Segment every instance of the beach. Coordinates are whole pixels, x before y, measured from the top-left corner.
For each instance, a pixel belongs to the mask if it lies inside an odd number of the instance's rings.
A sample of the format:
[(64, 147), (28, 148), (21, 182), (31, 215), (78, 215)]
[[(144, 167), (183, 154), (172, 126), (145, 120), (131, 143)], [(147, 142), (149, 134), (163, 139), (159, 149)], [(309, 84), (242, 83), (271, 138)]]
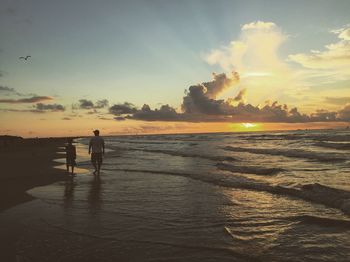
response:
[[(100, 177), (94, 176), (87, 152), (88, 138), (76, 139), (78, 156), (77, 161), (80, 171), (73, 177), (66, 175), (57, 182), (35, 187), (26, 192), (34, 199), (15, 206), (0, 213), (2, 243), (6, 245), (6, 253), (20, 261), (331, 261), (347, 261), (350, 253), (349, 244), (350, 221), (345, 204), (350, 191), (347, 141), (349, 136), (349, 131), (301, 131), (297, 132), (233, 133), (105, 137), (107, 149)], [(63, 163), (62, 155), (54, 155), (62, 159), (56, 161)]]
[[(59, 152), (66, 140), (65, 138), (51, 138), (49, 139), (26, 139), (18, 141), (15, 143), (9, 143), (5, 146), (1, 148), (0, 154), (1, 162), (0, 189), (0, 213), (17, 205), (33, 200), (33, 196), (29, 195), (26, 191), (35, 187), (50, 184), (63, 179), (66, 177), (65, 170), (54, 168), (57, 164), (53, 160), (62, 156)], [(1, 261), (14, 261), (15, 253), (15, 245), (19, 237), (20, 227), (16, 224), (21, 218), (15, 217), (14, 220), (10, 220), (2, 224), (0, 237), (2, 249), (1, 256), (4, 259)]]
[(55, 166), (54, 160), (63, 156), (58, 152), (61, 151), (64, 153), (62, 149), (60, 151), (59, 147), (63, 147), (66, 140), (66, 138), (53, 138), (49, 139), (24, 139), (24, 140), (14, 144), (10, 144), (0, 151), (1, 165), (2, 171), (0, 177), (1, 184), (0, 187), (0, 211), (13, 206), (17, 204), (31, 200), (33, 198), (26, 193), (27, 190), (34, 187), (52, 183), (64, 177), (64, 171), (53, 167)]

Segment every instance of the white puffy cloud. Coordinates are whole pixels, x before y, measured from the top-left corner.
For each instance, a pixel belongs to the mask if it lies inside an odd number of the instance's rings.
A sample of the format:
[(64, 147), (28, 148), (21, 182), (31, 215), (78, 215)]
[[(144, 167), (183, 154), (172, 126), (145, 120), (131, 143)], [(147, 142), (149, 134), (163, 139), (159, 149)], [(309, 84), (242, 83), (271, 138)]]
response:
[(290, 37), (278, 26), (272, 22), (258, 21), (242, 25), (240, 35), (226, 46), (212, 50), (203, 56), (204, 60), (211, 65), (218, 65), (227, 73), (233, 71), (239, 72), (241, 79), (240, 84), (249, 90), (246, 100), (255, 103), (261, 103), (268, 99), (279, 100), (286, 92), (304, 87), (297, 77), (296, 72), (291, 69), (286, 61), (280, 57), (279, 50), (282, 45)]
[(350, 28), (346, 28), (348, 29), (344, 29), (341, 33), (340, 31), (339, 38), (346, 40), (350, 40)]
[(254, 21), (256, 22), (247, 23), (249, 24), (244, 24), (241, 29), (244, 30), (255, 30), (255, 29), (259, 30), (263, 29), (264, 30), (271, 30), (271, 29), (276, 27), (276, 24), (272, 22)]
[(331, 76), (332, 80), (335, 81), (339, 80), (339, 78), (344, 79), (350, 79), (350, 26), (347, 28), (343, 28), (336, 30), (331, 31), (336, 34), (340, 40), (334, 43), (326, 45), (324, 50), (312, 50), (308, 53), (301, 53), (289, 55), (289, 59), (299, 64), (305, 68), (312, 69), (323, 70), (322, 74), (327, 76)]

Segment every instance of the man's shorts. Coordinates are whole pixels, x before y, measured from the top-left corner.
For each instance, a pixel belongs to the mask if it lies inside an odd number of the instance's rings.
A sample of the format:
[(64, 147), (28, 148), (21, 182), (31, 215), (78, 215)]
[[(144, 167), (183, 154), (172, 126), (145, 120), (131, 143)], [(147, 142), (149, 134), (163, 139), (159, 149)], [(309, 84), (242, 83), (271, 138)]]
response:
[(91, 153), (91, 161), (94, 162), (102, 163), (102, 153)]

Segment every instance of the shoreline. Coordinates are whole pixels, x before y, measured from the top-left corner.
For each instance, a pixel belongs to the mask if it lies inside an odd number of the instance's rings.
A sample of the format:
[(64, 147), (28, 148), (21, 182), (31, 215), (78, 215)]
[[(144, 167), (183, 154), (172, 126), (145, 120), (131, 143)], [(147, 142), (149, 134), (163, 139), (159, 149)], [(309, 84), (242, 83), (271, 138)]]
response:
[(34, 199), (35, 198), (26, 193), (26, 191), (35, 187), (47, 185), (65, 179), (67, 175), (65, 170), (55, 168), (58, 164), (53, 161), (64, 156), (58, 152), (60, 152), (60, 147), (64, 146), (67, 138), (40, 138), (36, 139), (24, 139), (19, 142), (12, 144), (0, 151), (0, 156), (2, 164), (2, 171), (0, 177), (0, 212), (1, 212), (17, 205)]

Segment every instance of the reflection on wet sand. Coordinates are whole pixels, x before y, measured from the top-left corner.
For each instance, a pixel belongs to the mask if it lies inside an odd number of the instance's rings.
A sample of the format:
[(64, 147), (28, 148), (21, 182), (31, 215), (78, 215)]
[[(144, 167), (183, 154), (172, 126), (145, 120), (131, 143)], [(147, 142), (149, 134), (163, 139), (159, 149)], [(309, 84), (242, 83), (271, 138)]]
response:
[(90, 212), (93, 214), (98, 213), (101, 209), (102, 204), (101, 187), (102, 181), (99, 175), (97, 175), (93, 177), (89, 184), (90, 184), (90, 189), (89, 189), (87, 198)]
[(73, 206), (74, 198), (74, 190), (76, 186), (76, 182), (74, 181), (74, 177), (70, 177), (65, 181), (64, 196), (64, 206), (65, 208), (69, 208)]

